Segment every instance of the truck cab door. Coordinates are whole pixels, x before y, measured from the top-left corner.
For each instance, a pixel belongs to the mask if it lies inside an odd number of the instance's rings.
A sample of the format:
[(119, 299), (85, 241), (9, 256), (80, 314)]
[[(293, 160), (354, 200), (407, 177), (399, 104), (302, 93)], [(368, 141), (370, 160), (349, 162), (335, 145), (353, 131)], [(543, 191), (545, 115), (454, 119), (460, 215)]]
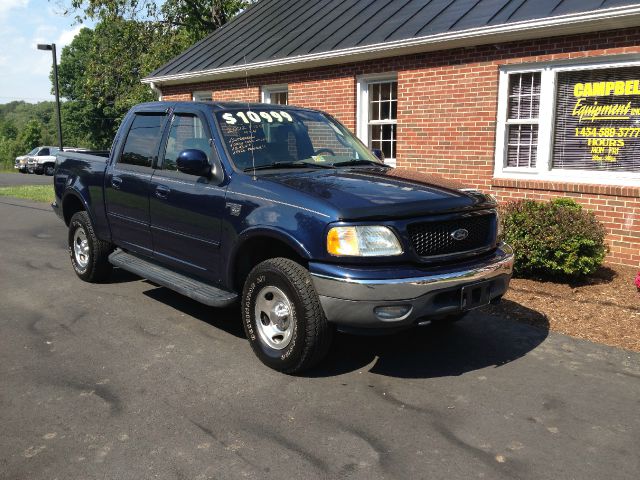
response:
[(128, 130), (119, 150), (115, 152), (113, 161), (105, 174), (105, 198), (107, 214), (112, 234), (112, 239), (115, 244), (128, 250), (148, 256), (153, 255), (149, 210), (149, 189), (154, 165), (167, 115), (162, 111), (137, 111), (129, 121)]
[(177, 169), (177, 159), (181, 152), (188, 149), (198, 149), (205, 153), (211, 165), (217, 164), (217, 168), (222, 169), (216, 149), (212, 145), (210, 128), (204, 116), (197, 111), (184, 108), (175, 110), (159, 158), (158, 167), (151, 180), (150, 209), (151, 232), (156, 260), (178, 269), (214, 282), (220, 280), (220, 256), (221, 222), (225, 208), (226, 187), (224, 181), (214, 180), (209, 176), (202, 176), (184, 173)]

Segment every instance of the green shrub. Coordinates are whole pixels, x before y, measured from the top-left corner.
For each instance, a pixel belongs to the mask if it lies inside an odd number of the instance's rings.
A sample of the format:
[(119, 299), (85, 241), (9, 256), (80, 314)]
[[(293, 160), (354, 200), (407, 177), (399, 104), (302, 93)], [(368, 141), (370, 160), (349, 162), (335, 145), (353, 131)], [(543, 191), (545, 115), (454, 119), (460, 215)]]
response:
[(550, 202), (541, 202), (525, 200), (508, 203), (501, 208), (504, 240), (515, 249), (514, 273), (519, 276), (566, 277), (577, 277), (589, 275), (600, 267), (608, 250), (605, 240), (604, 226), (596, 219), (594, 213), (582, 209), (581, 205), (569, 198), (559, 198)]

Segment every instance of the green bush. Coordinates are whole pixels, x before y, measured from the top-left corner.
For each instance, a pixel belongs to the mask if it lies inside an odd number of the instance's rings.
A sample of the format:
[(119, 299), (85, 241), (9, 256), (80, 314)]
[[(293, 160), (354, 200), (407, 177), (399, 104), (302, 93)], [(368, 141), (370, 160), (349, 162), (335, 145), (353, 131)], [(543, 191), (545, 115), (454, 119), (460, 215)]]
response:
[(593, 213), (582, 209), (581, 205), (569, 198), (559, 198), (550, 202), (541, 202), (525, 200), (508, 203), (501, 208), (504, 240), (515, 249), (515, 260), (514, 273), (519, 276), (556, 277), (574, 278), (591, 274), (600, 267), (608, 250), (605, 240), (604, 226), (596, 219)]

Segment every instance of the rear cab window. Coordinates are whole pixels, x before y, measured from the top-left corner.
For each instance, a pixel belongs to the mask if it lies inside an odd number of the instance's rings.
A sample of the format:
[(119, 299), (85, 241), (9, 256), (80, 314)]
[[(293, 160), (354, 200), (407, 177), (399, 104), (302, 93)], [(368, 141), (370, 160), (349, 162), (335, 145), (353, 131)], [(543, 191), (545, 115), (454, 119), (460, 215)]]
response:
[(166, 116), (164, 113), (152, 113), (143, 112), (134, 114), (134, 118), (129, 129), (121, 154), (116, 163), (120, 164), (144, 167), (152, 167), (153, 159), (156, 154), (162, 131), (163, 124)]

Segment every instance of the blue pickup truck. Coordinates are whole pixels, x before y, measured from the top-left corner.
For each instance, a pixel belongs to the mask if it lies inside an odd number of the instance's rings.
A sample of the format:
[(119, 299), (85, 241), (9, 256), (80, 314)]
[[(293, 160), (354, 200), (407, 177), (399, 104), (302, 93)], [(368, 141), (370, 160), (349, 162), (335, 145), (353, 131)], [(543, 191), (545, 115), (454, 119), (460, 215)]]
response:
[(123, 121), (108, 156), (61, 152), (56, 161), (54, 209), (68, 227), (70, 261), (78, 277), (89, 282), (106, 282), (114, 265), (216, 308), (240, 302), (244, 330), (255, 353), (266, 366), (288, 373), (300, 372), (317, 364), (326, 356), (335, 328), (353, 331), (392, 332), (420, 324), (454, 322), (470, 310), (500, 299), (508, 288), (513, 266), (513, 251), (499, 240), (499, 222), (494, 198), (437, 177), (389, 167), (336, 120), (319, 111), (288, 106), (238, 103), (159, 102), (135, 106)]

